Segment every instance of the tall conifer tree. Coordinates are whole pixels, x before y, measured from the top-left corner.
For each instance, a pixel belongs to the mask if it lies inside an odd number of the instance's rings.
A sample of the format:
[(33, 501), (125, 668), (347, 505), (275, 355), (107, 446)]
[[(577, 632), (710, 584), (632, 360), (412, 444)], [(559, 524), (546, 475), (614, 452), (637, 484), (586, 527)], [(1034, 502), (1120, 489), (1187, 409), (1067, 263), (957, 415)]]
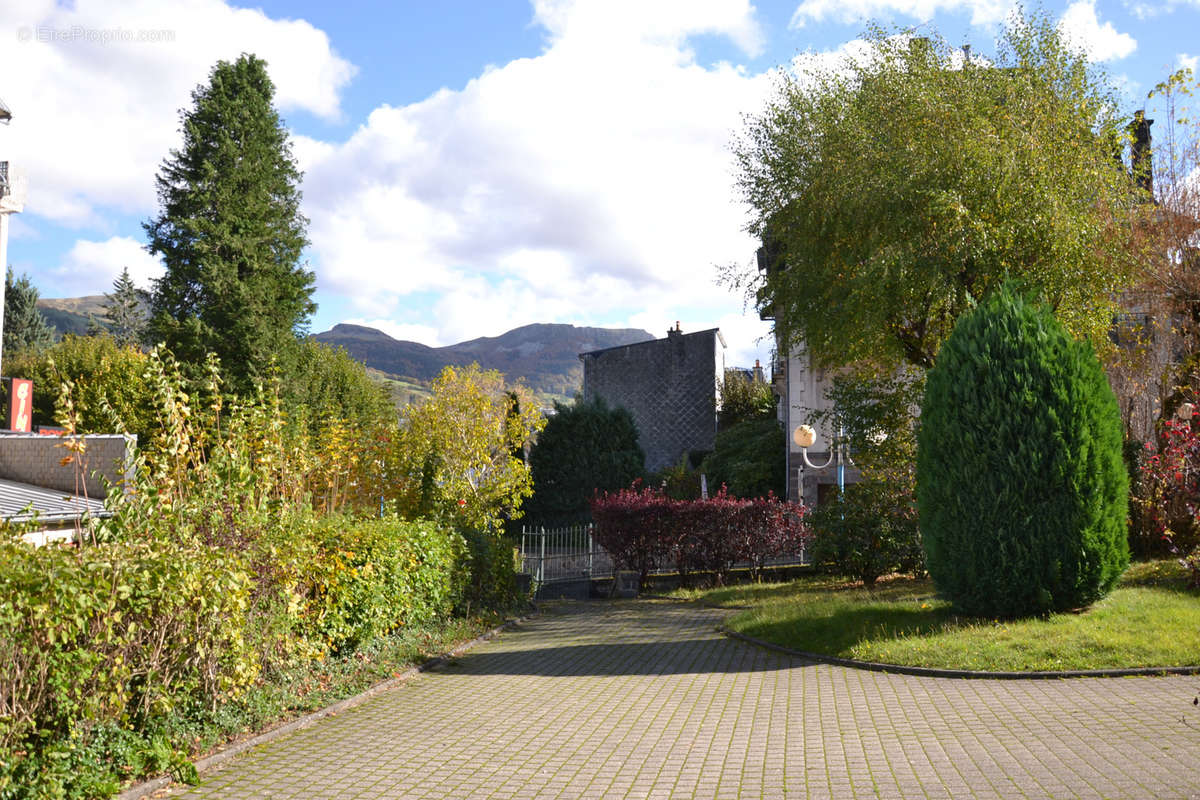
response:
[(162, 257), (167, 270), (154, 284), (151, 300), (150, 334), (154, 340), (166, 343), (180, 360), (198, 364), (209, 351), (217, 353), (235, 389), (246, 392), (275, 356), (287, 358), (313, 312), (314, 275), (300, 263), (307, 221), (300, 211), (300, 178), (286, 130), (272, 103), (274, 90), (263, 60), (245, 53), (234, 62), (218, 61), (207, 82), (192, 93), (193, 108), (181, 113), (183, 144), (164, 161), (157, 179), (160, 215), (145, 224), (151, 253)]
[(3, 343), (3, 351), (6, 356), (27, 348), (39, 350), (49, 347), (54, 343), (55, 336), (53, 330), (37, 307), (39, 294), (27, 275), (15, 279), (10, 267), (6, 273)]
[(142, 343), (146, 332), (146, 318), (143, 302), (143, 294), (136, 286), (130, 277), (127, 266), (113, 284), (113, 292), (105, 295), (104, 309), (109, 331), (118, 344), (122, 346), (136, 346)]

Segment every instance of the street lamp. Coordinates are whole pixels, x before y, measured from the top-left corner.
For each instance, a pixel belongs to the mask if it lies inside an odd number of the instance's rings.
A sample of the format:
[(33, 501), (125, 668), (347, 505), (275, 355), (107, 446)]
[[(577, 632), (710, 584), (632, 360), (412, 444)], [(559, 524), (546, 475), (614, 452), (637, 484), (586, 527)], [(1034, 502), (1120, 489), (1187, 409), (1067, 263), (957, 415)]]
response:
[[(838, 435), (834, 444), (830, 449), (826, 463), (822, 465), (816, 465), (809, 459), (808, 448), (815, 442), (816, 434), (815, 429), (810, 425), (804, 424), (796, 428), (793, 433), (793, 442), (801, 449), (801, 453), (804, 464), (811, 469), (820, 470), (828, 467), (836, 461), (837, 469), (837, 483), (840, 497), (844, 490), (845, 467), (847, 463), (853, 466), (853, 461), (849, 458), (843, 426), (839, 425)], [(804, 466), (800, 470), (801, 478)]]

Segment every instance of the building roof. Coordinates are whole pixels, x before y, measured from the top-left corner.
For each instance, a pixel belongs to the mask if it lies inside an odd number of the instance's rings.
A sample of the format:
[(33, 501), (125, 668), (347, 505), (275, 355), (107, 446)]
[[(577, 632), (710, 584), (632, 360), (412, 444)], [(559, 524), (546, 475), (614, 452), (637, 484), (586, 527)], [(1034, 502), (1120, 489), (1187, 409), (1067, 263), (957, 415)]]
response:
[[(637, 347), (661, 342), (671, 337), (667, 336), (662, 339), (655, 339), (621, 345), (580, 353), (577, 356), (582, 359), (585, 356), (590, 356), (612, 351), (628, 348)], [(708, 329), (680, 335), (685, 336), (695, 336), (703, 334), (715, 333), (718, 340), (723, 348), (727, 346), (723, 336), (720, 332), (719, 328)]]
[(25, 522), (36, 517), (39, 522), (47, 523), (77, 521), (86, 513), (99, 518), (110, 515), (101, 500), (79, 496), (60, 491), (4, 479), (0, 479), (0, 518), (10, 522)]

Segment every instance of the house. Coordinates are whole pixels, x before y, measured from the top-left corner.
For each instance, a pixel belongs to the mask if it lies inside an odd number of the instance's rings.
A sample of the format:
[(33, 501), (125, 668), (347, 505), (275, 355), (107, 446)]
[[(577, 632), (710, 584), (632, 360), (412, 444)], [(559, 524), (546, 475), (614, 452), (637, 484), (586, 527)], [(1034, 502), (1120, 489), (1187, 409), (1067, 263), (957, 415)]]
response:
[(646, 470), (655, 471), (678, 464), (682, 458), (690, 458), (694, 466), (702, 455), (712, 450), (715, 444), (720, 383), (723, 379), (725, 340), (717, 328), (684, 334), (677, 323), (666, 338), (608, 348), (579, 354), (583, 367), (583, 400), (589, 403), (600, 397), (611, 407), (624, 407), (631, 413), (639, 432), (639, 442), (646, 456)]
[[(785, 460), (787, 480), (787, 500), (794, 502), (802, 501), (810, 507), (822, 503), (836, 492), (839, 479), (848, 484), (858, 482), (860, 475), (845, 453), (839, 453), (835, 447), (836, 431), (818, 415), (833, 410), (827, 395), (832, 385), (833, 374), (829, 370), (814, 368), (810, 355), (800, 346), (789, 346), (777, 336), (772, 376), (773, 391), (780, 401), (777, 405), (778, 418), (785, 432)], [(757, 250), (758, 268), (764, 272), (777, 267), (768, 248), (764, 247)], [(765, 307), (761, 314), (763, 319), (771, 319), (771, 310)], [(805, 441), (806, 426), (811, 429), (812, 442)], [(839, 455), (844, 459), (839, 477)]]
[(64, 436), (0, 431), (0, 519), (11, 524), (35, 523), (21, 538), (39, 545), (54, 541), (74, 540), (85, 517), (100, 518), (110, 515), (103, 503), (110, 491), (118, 490), (130, 479), (137, 437), (129, 434), (109, 435), (88, 435), (77, 437), (84, 445), (82, 458), (65, 460), (74, 453), (63, 448)]

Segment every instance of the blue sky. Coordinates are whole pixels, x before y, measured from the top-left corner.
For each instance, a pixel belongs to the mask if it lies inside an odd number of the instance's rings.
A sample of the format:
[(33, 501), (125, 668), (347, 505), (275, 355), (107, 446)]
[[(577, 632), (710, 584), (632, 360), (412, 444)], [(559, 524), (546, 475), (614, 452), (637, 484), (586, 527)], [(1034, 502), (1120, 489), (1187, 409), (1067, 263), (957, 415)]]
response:
[[(744, 114), (762, 108), (774, 69), (846, 50), (869, 21), (933, 32), (988, 54), (1012, 5), (1002, 0), (798, 0), (750, 3), (743, 0), (512, 0), (376, 3), (278, 2), (241, 6), (222, 1), (80, 0), (69, 5), (33, 0), (0, 8), (0, 94), (15, 116), (0, 132), (0, 154), (28, 179), (27, 209), (14, 220), (8, 260), (49, 298), (106, 292), (123, 265), (145, 286), (162, 268), (142, 250), (142, 222), (156, 212), (153, 176), (177, 138), (177, 113), (217, 59), (253, 51), (267, 60), (304, 177), (305, 213), (311, 218), (308, 263), (317, 276), (315, 332), (346, 320), (377, 326), (396, 336), (439, 346), (537, 321), (641, 328), (660, 335), (678, 319), (688, 331), (720, 325), (729, 344), (729, 363), (748, 364), (770, 352), (766, 326), (716, 279), (718, 265), (750, 264), (756, 244), (741, 230), (747, 217), (737, 198), (728, 146)], [(1078, 0), (1044, 7), (1121, 88), (1127, 111), (1142, 107), (1147, 90), (1178, 66), (1194, 65), (1200, 52), (1200, 0), (1153, 3)]]

